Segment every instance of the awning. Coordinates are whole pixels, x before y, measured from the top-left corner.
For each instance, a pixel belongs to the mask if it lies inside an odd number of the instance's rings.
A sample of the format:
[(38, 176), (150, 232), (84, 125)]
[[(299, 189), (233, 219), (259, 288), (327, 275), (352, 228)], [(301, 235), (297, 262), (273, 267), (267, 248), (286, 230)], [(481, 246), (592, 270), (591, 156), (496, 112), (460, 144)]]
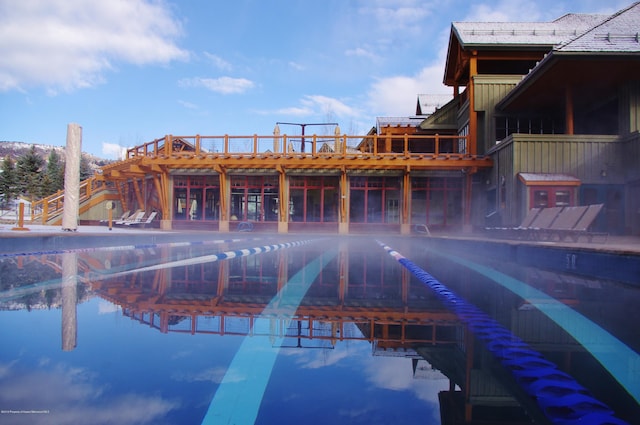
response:
[(577, 177), (565, 174), (547, 173), (518, 173), (518, 178), (527, 186), (581, 186), (581, 181)]

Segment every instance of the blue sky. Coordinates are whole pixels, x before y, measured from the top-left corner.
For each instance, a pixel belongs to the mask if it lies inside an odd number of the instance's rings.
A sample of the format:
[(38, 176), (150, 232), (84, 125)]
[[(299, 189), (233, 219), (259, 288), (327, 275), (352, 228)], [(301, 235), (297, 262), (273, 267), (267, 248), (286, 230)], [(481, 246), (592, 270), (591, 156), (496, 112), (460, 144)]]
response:
[[(540, 0), (535, 2), (508, 0), (470, 2), (459, 0), (272, 0), (268, 1), (152, 0), (0, 0), (0, 141), (16, 141), (64, 146), (69, 122), (83, 126), (83, 151), (114, 160), (122, 148), (134, 146), (167, 135), (271, 135), (277, 121), (300, 123), (338, 122), (343, 133), (363, 135), (375, 124), (376, 117), (413, 115), (418, 94), (449, 94), (453, 91), (442, 84), (447, 43), (451, 21), (549, 21), (568, 13), (613, 13), (631, 4), (631, 0), (585, 1)], [(301, 134), (298, 126), (281, 126), (281, 133)]]

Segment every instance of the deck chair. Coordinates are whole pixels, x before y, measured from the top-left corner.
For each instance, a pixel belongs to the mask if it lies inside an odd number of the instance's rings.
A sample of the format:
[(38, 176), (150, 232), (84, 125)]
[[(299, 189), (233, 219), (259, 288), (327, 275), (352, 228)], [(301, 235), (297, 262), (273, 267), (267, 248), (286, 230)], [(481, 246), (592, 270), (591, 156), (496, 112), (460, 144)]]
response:
[(253, 231), (253, 223), (245, 221), (241, 222), (239, 222), (237, 227), (237, 231), (242, 232), (249, 232)]
[(492, 232), (507, 232), (511, 236), (517, 233), (529, 228), (539, 213), (542, 208), (531, 208), (527, 214), (519, 225), (515, 227), (486, 227), (485, 230)]
[(158, 213), (154, 211), (150, 213), (148, 217), (145, 220), (144, 218), (139, 221), (133, 221), (124, 223), (124, 225), (129, 226), (136, 226), (145, 227), (153, 221)]
[[(116, 219), (112, 220), (112, 222), (122, 221), (126, 220), (129, 216), (131, 212), (128, 210), (123, 213), (121, 217)], [(100, 223), (103, 224), (108, 224), (109, 220), (107, 219), (103, 220), (100, 220)]]
[(549, 240), (556, 237), (561, 241), (565, 239), (570, 231), (575, 227), (588, 208), (588, 206), (570, 206), (564, 208), (549, 227), (549, 229), (541, 231), (541, 235)]
[(581, 218), (571, 230), (566, 232), (569, 237), (575, 242), (578, 242), (580, 236), (586, 236), (589, 242), (592, 242), (595, 236), (600, 236), (604, 238), (603, 243), (608, 239), (608, 232), (594, 232), (590, 231), (591, 226), (603, 208), (605, 204), (591, 204), (587, 209)]
[(548, 231), (554, 221), (562, 211), (563, 207), (549, 207), (547, 208), (542, 208), (529, 227), (523, 230), (524, 236), (528, 239), (538, 239), (543, 238), (548, 235)]
[(137, 210), (134, 214), (123, 220), (119, 220), (115, 222), (114, 223), (114, 224), (119, 225), (124, 225), (127, 223), (133, 222), (140, 221), (144, 218), (145, 214), (146, 214), (144, 210)]

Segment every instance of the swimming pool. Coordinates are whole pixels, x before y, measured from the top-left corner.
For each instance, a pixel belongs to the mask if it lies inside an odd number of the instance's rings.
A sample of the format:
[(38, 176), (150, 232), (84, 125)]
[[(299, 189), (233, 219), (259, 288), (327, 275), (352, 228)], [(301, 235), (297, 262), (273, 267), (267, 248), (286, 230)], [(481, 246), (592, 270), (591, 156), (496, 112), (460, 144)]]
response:
[(393, 237), (253, 236), (249, 237), (62, 249), (30, 255), (7, 254), (0, 258), (0, 324), (4, 338), (0, 354), (0, 396), (2, 423), (226, 423), (386, 423), (449, 423), (455, 419), (510, 423), (533, 420), (537, 423), (569, 423), (585, 417), (593, 423), (631, 423), (639, 416), (638, 395), (640, 336), (637, 330), (640, 290), (624, 283), (525, 266), (516, 262), (487, 260), (486, 252), (466, 253), (432, 244), (429, 239)]

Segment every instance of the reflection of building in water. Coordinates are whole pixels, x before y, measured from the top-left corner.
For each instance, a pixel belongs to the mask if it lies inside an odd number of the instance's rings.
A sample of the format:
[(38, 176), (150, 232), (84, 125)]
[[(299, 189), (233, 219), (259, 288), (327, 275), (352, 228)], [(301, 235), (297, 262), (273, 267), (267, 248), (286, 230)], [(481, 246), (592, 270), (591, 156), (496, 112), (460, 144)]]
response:
[[(474, 423), (515, 424), (529, 423), (539, 409), (522, 391), (452, 313), (443, 307), (432, 292), (395, 264), (386, 260), (387, 254), (349, 247), (327, 264), (308, 290), (295, 314), (287, 314), (286, 292), (296, 289), (291, 277), (304, 270), (306, 264), (323, 253), (322, 249), (282, 250), (251, 256), (163, 269), (94, 281), (88, 284), (99, 296), (121, 307), (124, 315), (163, 333), (234, 335), (284, 339), (283, 346), (293, 349), (331, 349), (341, 342), (353, 340), (369, 341), (374, 356), (401, 356), (412, 362), (415, 378), (445, 376), (449, 381), (449, 389), (439, 394), (442, 424), (470, 424)], [(590, 366), (585, 350), (536, 310), (509, 292), (498, 292), (491, 283), (455, 269), (438, 273), (439, 278), (465, 299), (470, 300), (566, 371), (587, 381), (601, 378), (599, 369), (592, 367), (586, 374), (577, 369)], [(543, 291), (556, 294), (557, 298), (577, 309), (592, 308), (604, 289), (595, 281), (514, 266), (514, 275)], [(128, 268), (147, 265), (149, 258), (190, 259), (203, 254), (195, 247), (176, 250), (161, 247), (141, 249), (132, 252), (78, 253), (78, 281), (83, 282), (88, 270)], [(618, 321), (610, 305), (597, 304), (601, 314)], [(46, 263), (63, 275), (60, 259), (48, 258)], [(75, 342), (75, 332), (63, 334), (63, 340)], [(267, 315), (263, 312), (269, 302), (276, 307)], [(74, 323), (64, 316), (63, 323)], [(625, 295), (606, 294), (621, 298)]]
[[(485, 418), (496, 423), (522, 423), (528, 419), (521, 405), (520, 397), (495, 374), (488, 354), (474, 346), (474, 340), (455, 315), (444, 308), (426, 287), (412, 279), (408, 272), (386, 261), (382, 250), (379, 255), (353, 250), (341, 253), (325, 267), (308, 291), (294, 315), (280, 314), (278, 309), (291, 282), (284, 284), (312, 258), (322, 255), (321, 251), (308, 250), (294, 254), (285, 250), (254, 256), (244, 257), (129, 276), (124, 279), (98, 281), (91, 284), (100, 296), (120, 306), (124, 315), (164, 333), (181, 333), (221, 335), (242, 335), (251, 337), (284, 338), (284, 347), (330, 349), (340, 342), (352, 340), (365, 340), (371, 343), (373, 355), (403, 357), (412, 362), (415, 378), (438, 379), (444, 375), (449, 379), (449, 390), (440, 394), (443, 424), (451, 418), (461, 419), (457, 423), (472, 423)], [(267, 314), (262, 313), (269, 303), (276, 307)]]

